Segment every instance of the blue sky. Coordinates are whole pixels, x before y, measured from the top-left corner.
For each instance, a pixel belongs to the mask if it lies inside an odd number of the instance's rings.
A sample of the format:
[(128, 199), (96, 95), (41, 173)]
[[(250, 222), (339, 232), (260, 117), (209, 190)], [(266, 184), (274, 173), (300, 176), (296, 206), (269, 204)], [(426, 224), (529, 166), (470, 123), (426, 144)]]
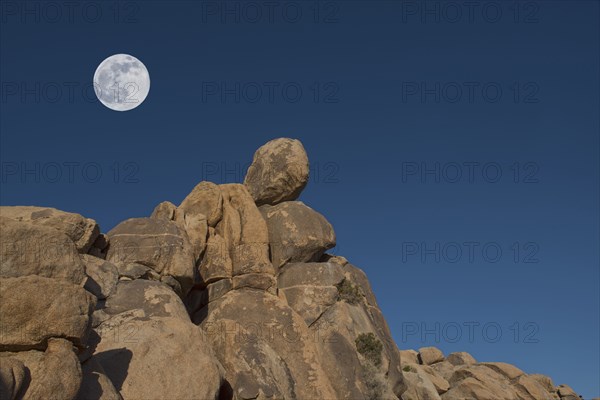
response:
[[(445, 352), (468, 351), (481, 361), (507, 361), (530, 373), (543, 373), (589, 397), (599, 396), (599, 296), (599, 5), (593, 1), (481, 2), (362, 1), (274, 2), (158, 1), (83, 2), (74, 9), (66, 2), (27, 2), (4, 1), (1, 12), (1, 205), (45, 205), (96, 218), (105, 232), (126, 218), (148, 215), (163, 199), (179, 203), (198, 181), (240, 182), (255, 149), (270, 139), (284, 135), (300, 139), (308, 150), (313, 175), (301, 199), (325, 215), (335, 227), (339, 245), (335, 251), (366, 271), (400, 349), (436, 345)], [(91, 87), (94, 70), (109, 55), (127, 52), (147, 66), (152, 83), (148, 99), (130, 112), (113, 112), (96, 101)]]

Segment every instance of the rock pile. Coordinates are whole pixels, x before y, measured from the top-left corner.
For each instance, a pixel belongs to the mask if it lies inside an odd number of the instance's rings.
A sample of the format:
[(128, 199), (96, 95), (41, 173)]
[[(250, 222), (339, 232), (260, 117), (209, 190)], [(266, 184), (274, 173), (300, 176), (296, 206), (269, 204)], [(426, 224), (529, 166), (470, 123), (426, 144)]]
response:
[(498, 362), (485, 362), (479, 363), (469, 354), (465, 352), (450, 353), (446, 358), (441, 351), (434, 347), (425, 347), (418, 350), (401, 350), (402, 368), (407, 389), (402, 396), (402, 400), (415, 400), (419, 399), (436, 400), (463, 400), (467, 399), (488, 400), (520, 400), (524, 399), (563, 400), (577, 400), (581, 398), (567, 385), (555, 386), (549, 377), (537, 374), (528, 375), (516, 367), (506, 363)]
[(158, 205), (150, 217), (128, 219), (103, 235), (94, 221), (78, 215), (44, 207), (1, 207), (0, 320), (0, 399), (173, 399), (447, 399), (574, 399), (575, 393), (566, 386), (555, 387), (548, 377), (527, 374), (505, 363), (478, 363), (467, 353), (455, 353), (446, 357), (436, 348), (424, 348), (418, 352), (398, 350), (364, 273), (344, 258), (325, 253), (337, 243), (332, 225), (320, 214), (296, 199), (308, 181), (308, 158), (300, 141), (282, 138), (267, 143), (257, 151), (243, 184), (199, 183), (178, 206), (167, 201)]

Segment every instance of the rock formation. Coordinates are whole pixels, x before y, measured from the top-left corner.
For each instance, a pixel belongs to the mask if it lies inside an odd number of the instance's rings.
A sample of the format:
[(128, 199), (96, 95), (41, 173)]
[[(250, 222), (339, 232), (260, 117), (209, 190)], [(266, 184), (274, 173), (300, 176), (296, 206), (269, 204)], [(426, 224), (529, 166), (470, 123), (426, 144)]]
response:
[(258, 149), (243, 184), (199, 183), (178, 206), (168, 201), (158, 205), (150, 217), (127, 219), (106, 234), (101, 234), (96, 222), (80, 215), (42, 207), (0, 207), (0, 269), (0, 399), (118, 400), (185, 399), (352, 399), (455, 400), (471, 398), (482, 400), (571, 400), (579, 398), (567, 385), (555, 386), (549, 377), (528, 374), (505, 363), (480, 363), (467, 353), (445, 355), (436, 348), (398, 351), (365, 273), (342, 257), (325, 253), (337, 244), (334, 229), (321, 214), (296, 199), (308, 181), (308, 156), (299, 140), (275, 139)]

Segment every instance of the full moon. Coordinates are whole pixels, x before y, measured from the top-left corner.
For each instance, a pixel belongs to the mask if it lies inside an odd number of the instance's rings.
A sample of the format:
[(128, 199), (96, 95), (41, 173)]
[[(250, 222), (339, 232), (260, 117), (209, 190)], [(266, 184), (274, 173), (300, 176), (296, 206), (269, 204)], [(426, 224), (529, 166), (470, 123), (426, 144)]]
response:
[(97, 68), (94, 75), (94, 87), (96, 95), (102, 104), (111, 109), (117, 111), (126, 111), (131, 110), (139, 106), (146, 98), (149, 92), (150, 86), (150, 80), (148, 71), (143, 63), (133, 56), (126, 54), (116, 54), (105, 59)]

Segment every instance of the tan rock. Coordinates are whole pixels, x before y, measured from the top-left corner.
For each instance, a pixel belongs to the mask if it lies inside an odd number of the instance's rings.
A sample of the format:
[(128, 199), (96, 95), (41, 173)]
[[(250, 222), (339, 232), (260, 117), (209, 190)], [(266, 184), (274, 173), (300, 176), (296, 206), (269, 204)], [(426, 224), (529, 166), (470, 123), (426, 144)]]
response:
[(19, 221), (23, 221), (30, 222), (37, 226), (45, 226), (66, 234), (75, 245), (80, 253), (87, 253), (100, 233), (99, 227), (95, 221), (84, 217), (78, 214), (66, 212), (52, 208), (46, 207), (24, 206), (2, 206), (0, 209), (0, 216), (10, 218)]
[(438, 362), (444, 361), (444, 356), (442, 352), (438, 349), (434, 347), (424, 347), (419, 349), (419, 360), (421, 364), (428, 365), (434, 364)]
[(309, 176), (309, 164), (306, 152), (300, 141), (287, 138), (280, 138), (269, 141), (255, 152), (253, 161), (247, 172), (244, 182), (250, 193), (258, 205), (268, 204), (273, 205), (285, 201), (296, 200), (307, 183)]
[(297, 286), (280, 290), (286, 298), (288, 305), (302, 317), (308, 326), (314, 323), (323, 313), (326, 310), (337, 302), (338, 296), (338, 290), (332, 286)]
[(89, 333), (90, 327), (90, 318), (95, 306), (95, 297), (81, 287), (68, 282), (31, 275), (17, 278), (3, 278), (0, 287), (0, 317), (2, 334), (0, 340), (0, 351), (19, 351), (31, 349), (46, 349), (48, 339), (55, 337), (61, 337), (69, 339), (78, 346), (83, 346)]
[(504, 376), (510, 380), (514, 379), (524, 374), (524, 372), (518, 368), (510, 364), (505, 363), (501, 362), (486, 362), (478, 364), (487, 367)]
[(168, 201), (164, 201), (157, 205), (151, 214), (150, 218), (157, 219), (162, 219), (166, 220), (171, 221), (175, 219), (175, 214), (177, 207), (172, 203)]
[(248, 274), (240, 275), (233, 277), (232, 284), (233, 282), (233, 289), (251, 288), (268, 291), (273, 294), (276, 294), (277, 286), (275, 277), (273, 275), (262, 273), (250, 273)]
[(437, 374), (446, 380), (449, 381), (457, 368), (446, 360), (434, 364), (430, 366)]
[(207, 242), (208, 230), (207, 218), (202, 214), (186, 214), (183, 212), (177, 212), (175, 215), (175, 222), (179, 224), (179, 226), (183, 228), (187, 234), (191, 245), (194, 257), (195, 264), (205, 250)]
[(124, 399), (216, 399), (222, 382), (221, 372), (210, 347), (203, 337), (201, 332), (190, 320), (183, 302), (168, 286), (162, 283), (144, 280), (119, 281), (116, 292), (107, 299), (104, 311), (110, 316), (95, 329), (97, 336), (93, 358), (100, 363), (107, 376)]
[(82, 383), (76, 400), (122, 400), (121, 396), (112, 383), (101, 366), (94, 356), (82, 364)]
[(337, 264), (333, 263), (290, 263), (281, 268), (278, 277), (278, 288), (289, 288), (295, 286), (335, 286), (341, 282), (344, 278), (344, 268)]
[(145, 280), (134, 280), (130, 281), (120, 281), (117, 286), (115, 293), (107, 299), (103, 311), (109, 315), (115, 315), (128, 312), (142, 311), (145, 319), (157, 317), (168, 317), (177, 318), (185, 321), (189, 321), (189, 317), (186, 309), (182, 301), (172, 289), (164, 283)]
[(520, 375), (513, 384), (514, 388), (518, 394), (520, 399), (531, 400), (549, 400), (553, 398), (551, 393), (555, 390), (548, 391), (535, 379), (529, 376), (525, 375)]
[[(379, 310), (364, 303), (356, 304), (350, 304), (344, 301), (338, 301), (321, 315), (318, 320), (311, 325), (311, 329), (317, 338), (323, 366), (338, 394), (337, 398), (360, 398), (364, 396), (368, 397), (372, 386), (379, 387), (381, 392), (398, 397), (405, 390), (400, 361), (399, 352), (391, 337), (388, 327)], [(377, 369), (386, 376), (382, 383), (377, 377), (378, 373), (367, 373), (365, 377), (365, 368), (368, 364), (362, 355), (357, 354), (356, 341), (360, 335), (372, 333), (382, 345), (381, 358), (381, 364)]]
[(516, 399), (514, 392), (506, 393), (499, 392), (495, 393), (481, 382), (474, 378), (469, 377), (452, 386), (452, 388), (441, 396), (442, 400), (463, 400), (467, 399), (488, 400), (501, 400)]
[(319, 260), (325, 251), (335, 246), (336, 240), (333, 228), (323, 216), (301, 202), (285, 202), (275, 206), (265, 205), (259, 208), (267, 222), (272, 261), (275, 267), (280, 267), (287, 263), (302, 262), (310, 262)]
[(203, 215), (210, 227), (215, 227), (222, 217), (222, 195), (218, 185), (210, 182), (200, 182), (182, 202), (178, 208), (183, 211), (185, 215), (193, 218), (199, 215)]
[(220, 186), (223, 198), (223, 219), (216, 225), (215, 233), (223, 238), (232, 266), (233, 276), (249, 273), (264, 273), (274, 275), (275, 271), (269, 259), (269, 236), (266, 223), (247, 190), (242, 184), (225, 184)]
[(408, 389), (402, 394), (401, 399), (404, 400), (441, 400), (438, 392), (430, 380), (428, 375), (418, 368), (413, 372), (405, 372), (403, 373)]
[(206, 285), (219, 280), (226, 279), (230, 279), (233, 275), (233, 267), (231, 259), (229, 255), (229, 249), (224, 237), (216, 233), (215, 229), (209, 226), (209, 231), (206, 249), (204, 256), (198, 268), (202, 285)]
[(0, 217), (0, 261), (0, 274), (1, 278), (35, 275), (67, 281), (82, 286), (86, 278), (83, 265), (76, 248), (71, 239), (64, 234), (51, 227), (43, 226), (24, 221), (20, 222), (10, 218)]
[(359, 268), (349, 263), (344, 266), (344, 273), (347, 279), (353, 282), (354, 284), (359, 286), (363, 295), (364, 295), (367, 302), (370, 306), (378, 308), (378, 304), (374, 293), (369, 282), (368, 278), (364, 272)]
[(108, 377), (125, 400), (134, 399), (154, 400), (173, 399), (217, 399), (222, 380), (219, 367), (209, 346), (204, 340), (201, 331), (189, 321), (173, 317), (146, 317), (136, 309), (115, 316), (101, 324), (97, 329), (101, 339), (97, 346), (93, 357), (101, 364)]
[(171, 275), (180, 283), (184, 296), (189, 291), (194, 283), (194, 274), (195, 264), (193, 251), (186, 233), (175, 222), (161, 219), (141, 218), (134, 218), (122, 222), (109, 232), (110, 244), (107, 254), (107, 260), (115, 264), (121, 270), (122, 266), (133, 263), (143, 264), (162, 276)]
[(399, 350), (400, 354), (401, 362), (402, 366), (413, 364), (419, 364), (418, 357), (418, 352), (414, 350), (410, 349), (408, 350)]
[(32, 350), (15, 353), (8, 353), (0, 354), (0, 357), (9, 356), (21, 361), (29, 372), (30, 381), (22, 398), (24, 400), (37, 400), (41, 399), (56, 400), (74, 400), (79, 390), (82, 379), (81, 365), (75, 353), (71, 342), (64, 339), (54, 338), (48, 340), (48, 345), (45, 352)]
[(325, 253), (321, 258), (319, 261), (322, 262), (330, 262), (338, 264), (342, 266), (344, 266), (350, 262), (343, 256), (329, 254)]
[(276, 398), (323, 399), (337, 398), (321, 365), (318, 352), (311, 334), (302, 319), (280, 299), (262, 291), (247, 289), (242, 289), (229, 292), (194, 315), (194, 321), (199, 323), (226, 372), (226, 378), (231, 385), (234, 393), (244, 392), (244, 396), (254, 396), (261, 392), (266, 396), (272, 395)]
[(446, 358), (446, 360), (454, 366), (469, 365), (475, 364), (477, 362), (469, 353), (465, 352), (456, 352), (449, 354)]
[(337, 302), (339, 295), (337, 285), (345, 278), (343, 269), (340, 265), (333, 263), (290, 263), (281, 268), (278, 278), (278, 286), (285, 297), (289, 306), (297, 312), (305, 321), (309, 326), (319, 318), (325, 310)]
[(99, 299), (105, 299), (111, 295), (115, 289), (119, 276), (118, 268), (113, 264), (100, 258), (89, 255), (81, 255), (83, 261), (85, 266), (85, 272), (88, 277), (85, 284), (84, 288), (94, 295)]
[(565, 384), (561, 384), (557, 387), (557, 391), (561, 399), (571, 400), (575, 400), (579, 398), (579, 397), (575, 391), (569, 386)]
[(540, 374), (529, 374), (528, 377), (537, 381), (545, 390), (549, 392), (553, 392), (556, 391), (555, 385), (550, 377)]
[(420, 365), (416, 364), (416, 368), (426, 373), (428, 378), (436, 389), (438, 394), (442, 394), (448, 391), (450, 387), (450, 385), (448, 381), (439, 375), (437, 373), (431, 366), (425, 365)]
[[(477, 365), (464, 366), (457, 369), (452, 376), (449, 381), (451, 388), (443, 397), (451, 392), (455, 395), (469, 395), (472, 384), (464, 386), (462, 382), (472, 383), (471, 379), (474, 379), (482, 385), (484, 389), (480, 394), (485, 399), (489, 398), (486, 392), (495, 394), (496, 399), (514, 400), (518, 400), (518, 396), (514, 388), (506, 376), (484, 365), (476, 364)], [(480, 387), (476, 384), (473, 388), (473, 393), (480, 393)], [(479, 399), (478, 395), (470, 394), (476, 398)], [(456, 388), (462, 388), (461, 390), (452, 391)]]

